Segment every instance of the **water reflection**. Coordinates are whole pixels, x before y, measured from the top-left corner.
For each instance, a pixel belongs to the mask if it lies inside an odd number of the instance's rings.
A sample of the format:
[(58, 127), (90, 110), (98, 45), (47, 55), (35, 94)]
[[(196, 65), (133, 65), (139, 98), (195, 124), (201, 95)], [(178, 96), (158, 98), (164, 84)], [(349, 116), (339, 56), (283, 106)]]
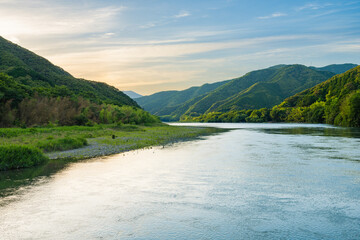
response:
[(68, 160), (50, 160), (47, 164), (30, 168), (6, 171), (0, 171), (0, 198), (10, 195), (17, 191), (21, 186), (31, 185), (35, 183), (41, 179), (49, 177), (55, 173), (66, 167), (66, 166), (72, 162)]
[(311, 128), (305, 127), (298, 127), (294, 128), (282, 128), (272, 129), (270, 128), (266, 129), (262, 129), (260, 130), (266, 132), (264, 133), (273, 134), (281, 134), (302, 135), (322, 136), (335, 137), (359, 138), (360, 138), (360, 129), (358, 128), (353, 128), (331, 127), (326, 128), (322, 127), (315, 127)]

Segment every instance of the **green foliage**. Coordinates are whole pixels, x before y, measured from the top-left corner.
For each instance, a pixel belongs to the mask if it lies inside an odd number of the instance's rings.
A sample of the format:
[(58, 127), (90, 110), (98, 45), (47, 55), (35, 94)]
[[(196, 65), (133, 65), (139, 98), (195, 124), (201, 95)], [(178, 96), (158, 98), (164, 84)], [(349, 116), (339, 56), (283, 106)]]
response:
[(360, 127), (360, 90), (358, 90), (358, 91), (350, 93), (343, 101), (340, 107), (340, 111), (338, 115), (335, 119), (335, 123), (338, 125), (347, 126)]
[(88, 145), (87, 140), (84, 138), (75, 138), (67, 137), (65, 138), (51, 139), (47, 139), (43, 141), (39, 141), (36, 145), (37, 147), (45, 152), (49, 152), (60, 151), (69, 150), (83, 147), (84, 146)]
[[(279, 108), (291, 108), (291, 111), (300, 111), (302, 108), (304, 122), (310, 122), (325, 123), (346, 126), (359, 127), (360, 111), (360, 67), (358, 66), (342, 74), (337, 75), (323, 83), (319, 84), (314, 87), (299, 93), (287, 99), (279, 105)], [(288, 121), (293, 121), (292, 114), (288, 114), (285, 120)]]
[(6, 170), (22, 168), (30, 167), (38, 165), (45, 163), (49, 159), (38, 149), (33, 147), (27, 146), (5, 145), (7, 146), (0, 146), (0, 170)]
[(324, 123), (325, 119), (325, 102), (316, 102), (313, 104), (309, 106), (311, 107), (305, 108), (304, 112), (305, 111), (304, 115), (303, 120), (304, 121), (312, 123)]
[(272, 120), (270, 116), (270, 110), (266, 108), (262, 108), (262, 109), (251, 110), (247, 110), (231, 111), (223, 113), (221, 112), (212, 112), (198, 116), (183, 116), (182, 121), (187, 121), (210, 122), (268, 122)]
[(91, 126), (95, 123), (101, 123), (108, 124), (116, 122), (142, 124), (159, 122), (158, 118), (139, 108), (125, 105), (121, 106), (109, 104), (97, 104), (81, 97), (76, 98), (64, 97), (46, 97), (35, 94), (35, 96), (26, 98), (17, 104), (17, 108), (12, 106), (12, 100), (7, 101), (4, 105), (0, 105), (0, 127), (5, 127), (22, 126), (27, 127), (31, 126), (62, 125), (84, 125)]

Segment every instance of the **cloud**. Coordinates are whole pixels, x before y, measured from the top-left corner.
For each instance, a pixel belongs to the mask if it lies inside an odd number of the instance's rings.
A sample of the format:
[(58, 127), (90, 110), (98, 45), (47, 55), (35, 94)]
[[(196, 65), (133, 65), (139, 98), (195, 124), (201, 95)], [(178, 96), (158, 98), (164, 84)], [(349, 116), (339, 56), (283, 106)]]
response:
[(330, 52), (342, 53), (346, 52), (351, 53), (360, 53), (360, 40), (356, 40), (358, 41), (341, 41), (333, 43), (325, 44), (324, 45), (328, 50)]
[(310, 10), (316, 10), (321, 9), (332, 5), (334, 5), (329, 3), (323, 4), (313, 3), (309, 3), (307, 4), (306, 4), (300, 7), (296, 8), (297, 11)]
[(72, 36), (93, 33), (110, 32), (112, 27), (116, 25), (114, 22), (117, 15), (125, 9), (125, 7), (119, 6), (95, 7), (79, 5), (57, 5), (53, 2), (39, 1), (35, 1), (30, 4), (24, 3), (20, 9), (16, 4), (21, 4), (16, 0), (12, 2), (4, 5), (0, 10), (0, 35), (1, 35), (7, 38), (15, 38), (20, 39), (24, 36), (36, 36), (39, 38), (47, 37), (51, 35)]
[[(155, 88), (160, 88), (161, 83), (164, 84), (163, 88), (174, 88), (181, 89), (181, 83), (186, 80), (199, 83), (205, 78), (209, 77), (206, 73), (209, 69), (221, 64), (226, 67), (231, 56), (223, 52), (230, 51), (233, 56), (240, 55), (249, 59), (258, 60), (265, 56), (273, 58), (284, 50), (271, 50), (274, 44), (280, 45), (284, 42), (301, 41), (305, 39), (312, 38), (312, 36), (293, 35), (281, 36), (250, 38), (220, 42), (187, 42), (189, 39), (178, 39), (179, 41), (172, 39), (164, 40), (161, 42), (145, 40), (143, 41), (131, 42), (115, 45), (111, 44), (94, 48), (89, 48), (85, 51), (76, 51), (65, 53), (56, 52), (46, 55), (48, 59), (71, 73), (75, 76), (98, 81), (104, 81), (121, 89), (127, 89), (140, 90), (146, 92), (145, 86), (160, 85)], [(223, 75), (213, 73), (210, 79), (217, 80), (223, 79)], [(216, 51), (217, 53), (215, 57), (206, 55)], [(255, 53), (262, 51), (261, 56)], [(149, 88), (148, 93), (154, 91)]]
[(160, 19), (156, 21), (149, 22), (140, 26), (141, 29), (146, 29), (153, 28), (159, 26), (166, 25), (168, 24), (176, 21), (176, 19), (184, 18), (190, 16), (191, 14), (187, 11), (180, 11), (179, 13), (173, 16), (167, 16)]
[[(188, 86), (237, 77), (248, 71), (280, 63), (307, 63), (308, 59), (322, 61), (358, 61), (360, 41), (338, 42), (345, 39), (350, 41), (354, 36), (358, 37), (357, 28), (352, 28), (356, 23), (356, 6), (347, 6), (353, 10), (346, 14), (346, 18), (339, 17), (340, 25), (335, 22), (315, 22), (311, 19), (325, 14), (334, 14), (334, 11), (344, 11), (345, 2), (326, 8), (329, 4), (319, 3), (303, 3), (292, 5), (291, 12), (270, 10), (267, 16), (253, 15), (254, 18), (261, 19), (254, 25), (238, 22), (213, 22), (210, 17), (207, 25), (193, 21), (189, 25), (188, 19), (201, 16), (204, 12), (194, 8), (180, 9), (169, 8), (163, 9), (162, 5), (155, 11), (150, 13), (142, 6), (128, 2), (128, 8), (118, 5), (117, 1), (104, 1), (34, 0), (30, 1), (18, 0), (0, 0), (0, 35), (33, 51), (65, 69), (75, 76), (98, 81), (104, 81), (121, 89), (134, 90), (145, 93), (169, 89), (182, 89)], [(297, 22), (300, 28), (289, 32), (308, 33), (316, 33), (316, 35), (276, 35), (285, 33), (287, 24), (280, 20), (272, 30), (257, 27), (259, 22), (266, 23), (272, 19), (292, 15)], [(299, 18), (307, 24), (302, 28)], [(351, 26), (348, 25), (349, 19), (353, 22)], [(314, 22), (314, 26), (309, 26), (309, 22)], [(224, 4), (219, 4), (225, 9)]]
[(109, 32), (104, 34), (106, 37), (114, 36), (116, 34), (112, 32)]
[(150, 23), (146, 23), (146, 24), (140, 26), (140, 28), (145, 29), (152, 28), (157, 26), (157, 23), (151, 22)]
[(276, 12), (278, 13), (274, 13), (270, 15), (266, 16), (261, 16), (257, 18), (259, 19), (268, 19), (280, 17), (287, 16), (287, 14), (283, 13)]
[(175, 14), (174, 18), (182, 18), (187, 17), (191, 15), (188, 11), (183, 11), (179, 12), (176, 16)]

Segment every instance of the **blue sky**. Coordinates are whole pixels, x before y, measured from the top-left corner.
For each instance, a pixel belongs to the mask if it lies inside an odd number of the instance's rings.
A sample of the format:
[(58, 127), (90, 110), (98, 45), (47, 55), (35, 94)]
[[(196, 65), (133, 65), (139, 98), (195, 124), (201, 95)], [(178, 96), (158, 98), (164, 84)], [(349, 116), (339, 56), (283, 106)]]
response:
[(284, 63), (289, 64), (297, 63), (307, 65), (322, 66), (334, 63), (360, 63), (360, 1), (347, 1), (331, 0), (327, 1), (273, 0), (262, 1), (258, 0), (191, 0), (140, 0), (114, 1), (86, 0), (78, 1), (60, 0), (0, 0), (0, 35), (33, 51), (65, 69), (75, 76), (108, 83), (122, 90), (133, 90), (141, 94), (149, 94), (164, 90), (183, 89), (196, 85), (229, 79), (240, 76), (250, 71)]

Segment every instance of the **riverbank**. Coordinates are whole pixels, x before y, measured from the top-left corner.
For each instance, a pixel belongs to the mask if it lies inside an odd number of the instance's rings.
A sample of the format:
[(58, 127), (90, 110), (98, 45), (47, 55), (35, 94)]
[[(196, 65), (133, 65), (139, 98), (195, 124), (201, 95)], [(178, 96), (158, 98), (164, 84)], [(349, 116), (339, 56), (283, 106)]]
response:
[[(124, 125), (108, 124), (110, 125), (80, 126), (46, 127), (20, 129), (22, 128), (6, 128), (0, 129), (0, 146), (8, 147), (13, 146), (20, 146), (32, 148), (39, 148), (45, 156), (52, 160), (61, 159), (78, 160), (110, 155), (126, 151), (153, 146), (164, 145), (180, 141), (192, 140), (202, 136), (208, 135), (225, 131), (224, 129), (196, 127), (188, 127), (172, 126), (165, 124), (155, 124), (147, 126), (139, 125)], [(22, 166), (20, 162), (15, 168), (29, 167), (27, 164)], [(7, 170), (11, 168), (3, 168)]]

